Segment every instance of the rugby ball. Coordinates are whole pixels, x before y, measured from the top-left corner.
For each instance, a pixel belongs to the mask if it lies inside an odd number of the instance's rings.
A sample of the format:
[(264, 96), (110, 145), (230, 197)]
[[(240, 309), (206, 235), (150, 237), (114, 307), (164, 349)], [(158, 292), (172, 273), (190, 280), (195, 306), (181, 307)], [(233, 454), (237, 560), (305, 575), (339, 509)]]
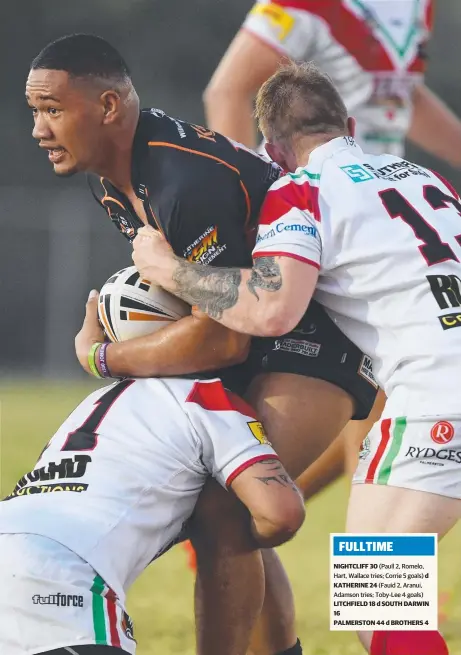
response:
[(152, 333), (181, 318), (191, 313), (191, 306), (177, 298), (160, 287), (140, 278), (139, 273), (134, 265), (120, 270), (109, 278), (100, 291), (98, 306), (98, 314), (100, 322), (109, 340), (113, 342), (124, 341)]

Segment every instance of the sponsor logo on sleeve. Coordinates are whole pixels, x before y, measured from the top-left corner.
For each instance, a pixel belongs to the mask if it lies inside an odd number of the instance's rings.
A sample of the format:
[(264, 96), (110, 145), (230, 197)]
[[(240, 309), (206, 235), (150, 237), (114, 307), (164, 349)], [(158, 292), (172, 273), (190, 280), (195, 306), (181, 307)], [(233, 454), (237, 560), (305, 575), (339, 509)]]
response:
[(261, 422), (254, 420), (256, 421), (251, 421), (247, 423), (248, 427), (255, 438), (261, 445), (271, 445), (267, 438), (264, 428)]
[(286, 232), (293, 232), (307, 236), (316, 238), (318, 235), (318, 231), (316, 227), (305, 224), (297, 223), (289, 223), (279, 222), (265, 232), (260, 228), (257, 236), (256, 243), (260, 242), (267, 239), (272, 238), (279, 234)]
[(295, 22), (295, 18), (282, 7), (274, 3), (262, 4), (258, 2), (253, 8), (250, 13), (250, 15), (261, 16), (266, 19), (272, 28), (274, 34), (279, 41), (283, 42), (293, 29)]

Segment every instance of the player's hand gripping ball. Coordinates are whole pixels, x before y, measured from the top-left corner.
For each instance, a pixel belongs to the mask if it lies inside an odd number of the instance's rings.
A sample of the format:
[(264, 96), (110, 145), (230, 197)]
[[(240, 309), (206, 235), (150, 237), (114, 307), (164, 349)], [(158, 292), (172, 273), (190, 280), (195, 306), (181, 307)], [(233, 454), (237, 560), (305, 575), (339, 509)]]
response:
[(164, 274), (174, 259), (174, 254), (171, 247), (161, 233), (149, 226), (140, 229), (136, 237), (133, 242), (133, 253), (132, 257), (135, 265), (143, 278), (155, 283), (161, 283), (161, 275)]
[(88, 354), (93, 344), (104, 342), (104, 332), (98, 319), (98, 303), (99, 293), (95, 290), (91, 290), (86, 306), (86, 311), (84, 321), (81, 329), (75, 339), (75, 347), (78, 360), (86, 372), (90, 373), (88, 358)]

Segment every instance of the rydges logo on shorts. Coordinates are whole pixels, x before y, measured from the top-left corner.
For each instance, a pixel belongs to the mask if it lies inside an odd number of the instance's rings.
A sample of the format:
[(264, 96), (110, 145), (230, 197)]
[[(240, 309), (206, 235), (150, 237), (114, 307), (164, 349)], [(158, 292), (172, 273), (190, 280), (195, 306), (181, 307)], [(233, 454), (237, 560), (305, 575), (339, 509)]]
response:
[(432, 427), (431, 432), (431, 439), (436, 443), (442, 445), (449, 443), (453, 439), (454, 435), (454, 427), (450, 422), (442, 420), (438, 422)]
[[(429, 447), (409, 446), (405, 456), (413, 459), (417, 459), (421, 464), (441, 467), (445, 466), (446, 462), (453, 462), (456, 464), (461, 464), (461, 450), (456, 448), (438, 447)], [(455, 434), (454, 426), (450, 422), (445, 420), (441, 420), (434, 424), (430, 431), (430, 436), (433, 442), (439, 446), (445, 446), (451, 442)]]
[(440, 448), (440, 449), (425, 447), (409, 446), (405, 456), (413, 459), (417, 459), (422, 464), (443, 467), (447, 461), (453, 462), (457, 464), (461, 464), (461, 450), (457, 450), (453, 448)]

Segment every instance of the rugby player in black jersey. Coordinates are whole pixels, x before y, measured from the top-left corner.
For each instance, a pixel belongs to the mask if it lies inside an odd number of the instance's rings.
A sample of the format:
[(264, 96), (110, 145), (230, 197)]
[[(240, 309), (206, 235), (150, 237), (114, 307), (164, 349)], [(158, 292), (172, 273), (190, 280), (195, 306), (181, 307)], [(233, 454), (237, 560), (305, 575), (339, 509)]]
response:
[[(143, 224), (161, 230), (177, 255), (207, 265), (251, 267), (251, 250), (258, 213), (266, 191), (279, 174), (278, 169), (250, 151), (205, 128), (174, 119), (155, 109), (139, 111), (139, 100), (122, 57), (106, 41), (89, 35), (72, 35), (48, 45), (33, 61), (25, 92), (34, 117), (33, 136), (48, 153), (56, 175), (67, 176), (79, 172), (89, 172), (92, 192), (119, 230), (131, 241)], [(298, 476), (328, 445), (351, 418), (365, 419), (373, 405), (376, 389), (361, 371), (364, 355), (340, 332), (321, 307), (312, 303), (302, 322), (283, 340), (255, 339), (251, 345), (247, 337), (230, 331), (197, 311), (151, 336), (107, 347), (107, 363), (112, 376), (220, 376), (232, 390), (246, 394), (263, 419), (270, 439), (292, 477)], [(264, 591), (262, 560), (247, 530), (246, 518), (235, 499), (210, 482), (197, 506), (191, 536), (198, 555), (198, 648), (200, 653), (244, 654), (262, 602)], [(292, 593), (278, 558), (271, 550), (264, 553), (264, 571), (266, 578), (266, 624), (261, 627), (265, 640), (264, 653), (298, 655), (302, 649), (296, 639)], [(95, 296), (88, 302), (85, 323), (75, 342), (80, 363), (88, 370), (88, 352), (93, 344), (104, 340), (96, 318)]]

